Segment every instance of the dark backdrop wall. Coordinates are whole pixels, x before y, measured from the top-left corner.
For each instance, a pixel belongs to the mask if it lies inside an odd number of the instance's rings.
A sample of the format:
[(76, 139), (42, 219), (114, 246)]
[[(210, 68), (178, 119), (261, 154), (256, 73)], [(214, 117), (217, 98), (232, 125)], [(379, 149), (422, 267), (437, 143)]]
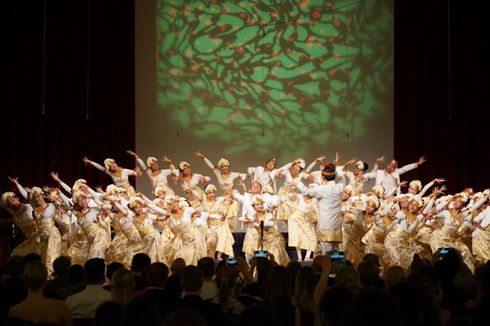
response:
[[(84, 166), (82, 158), (86, 156), (101, 163), (105, 157), (112, 157), (125, 166), (135, 163), (125, 153), (126, 149), (135, 147), (134, 124), (134, 2), (130, 0), (48, 0), (29, 0), (25, 1), (9, 1), (2, 3), (2, 52), (4, 56), (1, 72), (2, 84), (0, 137), (1, 141), (0, 170), (0, 188), (2, 193), (14, 189), (7, 176), (17, 177), (24, 186), (56, 185), (49, 175), (50, 171), (58, 171), (61, 178), (71, 185), (77, 178), (85, 178), (90, 184), (104, 186), (110, 182), (110, 178), (94, 168)], [(12, 241), (8, 240), (12, 232), (6, 211), (0, 208), (0, 264), (7, 258)]]
[[(1, 192), (13, 189), (7, 176), (17, 176), (24, 185), (54, 185), (49, 176), (50, 170), (58, 171), (63, 179), (70, 184), (77, 178), (85, 178), (92, 185), (107, 185), (111, 179), (94, 169), (85, 167), (82, 162), (84, 155), (101, 163), (105, 157), (112, 157), (125, 166), (132, 166), (133, 160), (124, 153), (129, 148), (134, 148), (134, 6), (133, 0), (79, 1), (44, 0), (12, 1), (3, 5), (2, 51), (6, 56), (2, 64), (2, 101), (0, 179)], [(395, 1), (395, 156), (401, 164), (417, 161), (419, 155), (426, 155), (429, 161), (420, 168), (406, 175), (406, 179), (419, 178), (425, 183), (436, 177), (445, 177), (450, 192), (458, 191), (467, 186), (472, 186), (478, 190), (489, 186), (490, 170), (488, 129), (490, 124), (488, 95), (489, 91), (490, 22), (484, 18), (489, 9), (489, 1), (453, 1)], [(4, 211), (0, 211), (1, 216), (9, 216)]]
[(489, 114), (490, 68), (490, 22), (486, 16), (490, 9), (490, 3), (486, 1), (473, 1), (469, 2), (453, 0), (449, 1), (395, 1), (395, 111), (394, 150), (395, 156), (401, 163), (414, 161), (419, 153), (427, 156), (428, 162), (421, 168), (405, 176), (409, 178), (420, 177), (424, 183), (436, 176), (446, 178), (449, 192), (461, 191), (464, 187), (472, 186), (476, 191), (490, 186), (489, 158), (490, 138), (488, 133), (490, 122)]
[(109, 177), (93, 168), (84, 166), (82, 158), (86, 156), (101, 163), (105, 157), (112, 157), (125, 166), (134, 163), (124, 152), (134, 146), (134, 5), (132, 0), (95, 1), (32, 0), (30, 1), (11, 1), (4, 12), (5, 22), (2, 51), (9, 57), (3, 62), (2, 77), (4, 84), (2, 88), (2, 152), (0, 186), (3, 192), (12, 188), (7, 176), (17, 176), (25, 186), (40, 185), (55, 185), (49, 175), (50, 171), (58, 171), (61, 178), (71, 185), (76, 178), (86, 178), (92, 185), (104, 185), (111, 181)]

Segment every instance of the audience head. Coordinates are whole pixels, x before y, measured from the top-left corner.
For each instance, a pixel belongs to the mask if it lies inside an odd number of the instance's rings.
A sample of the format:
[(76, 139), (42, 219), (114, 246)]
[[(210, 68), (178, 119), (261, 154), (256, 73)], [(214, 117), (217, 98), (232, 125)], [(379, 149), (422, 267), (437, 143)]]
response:
[(380, 267), (380, 262), (379, 258), (376, 254), (368, 253), (363, 256), (363, 261), (370, 261), (374, 263), (379, 267)]
[(358, 271), (360, 278), (361, 284), (365, 287), (375, 287), (379, 285), (380, 277), (379, 279), (380, 270), (379, 266), (374, 262), (370, 260), (363, 260), (358, 266)]
[(35, 253), (31, 253), (24, 255), (22, 259), (22, 265), (21, 263), (22, 272), (27, 264), (32, 261), (42, 261), (42, 257), (39, 254)]
[(131, 270), (133, 273), (142, 275), (151, 264), (151, 260), (149, 256), (147, 254), (143, 253), (138, 253), (133, 256), (131, 264)]
[(360, 279), (359, 274), (356, 269), (352, 266), (347, 266), (342, 268), (337, 272), (337, 273), (335, 277), (335, 285), (342, 287), (348, 288), (354, 291), (356, 291), (361, 287), (361, 283)]
[(168, 267), (163, 263), (159, 262), (156, 262), (151, 264), (147, 274), (148, 281), (150, 285), (148, 286), (161, 288), (165, 286), (168, 277), (169, 271)]
[(405, 272), (402, 267), (398, 266), (392, 266), (388, 268), (384, 274), (384, 277), (385, 289), (388, 290), (394, 285), (405, 280)]
[(442, 283), (453, 283), (454, 279), (460, 268), (462, 261), (457, 251), (449, 247), (448, 253), (440, 256), (438, 252), (434, 253), (436, 258), (438, 254), (439, 255), (435, 265), (437, 271), (439, 276)]
[(83, 283), (85, 278), (85, 274), (84, 269), (81, 265), (76, 264), (69, 267), (68, 275), (69, 279), (72, 284), (81, 283)]
[(235, 289), (236, 281), (238, 277), (238, 269), (231, 266), (225, 266), (218, 269), (216, 274), (216, 278), (215, 280), (217, 288), (217, 296), (221, 305), (226, 305), (230, 296), (232, 296)]
[(321, 298), (319, 305), (319, 310), (320, 320), (322, 325), (328, 325), (333, 326), (344, 325), (347, 318), (348, 309), (355, 296), (355, 292), (351, 289), (339, 286), (338, 285), (328, 288)]
[(69, 257), (65, 256), (60, 256), (53, 261), (53, 265), (54, 275), (57, 277), (62, 277), (68, 274), (69, 269), (71, 265), (71, 261)]
[(110, 281), (110, 284), (112, 299), (115, 302), (124, 305), (128, 304), (133, 298), (135, 283), (134, 277), (132, 272), (124, 268), (122, 268), (115, 271)]
[(178, 308), (178, 309), (171, 311), (165, 320), (164, 326), (205, 326), (207, 325), (205, 320), (199, 312), (194, 309), (184, 308)]
[(123, 325), (123, 307), (118, 303), (112, 301), (108, 301), (101, 304), (97, 309), (95, 315), (95, 326), (116, 326)]
[(419, 272), (422, 268), (430, 263), (423, 259), (421, 259), (419, 255), (415, 254), (413, 258), (412, 262), (409, 268), (409, 274), (413, 274)]
[(12, 277), (17, 277), (22, 275), (23, 261), (23, 257), (19, 255), (13, 255), (8, 258), (8, 259), (3, 269), (3, 274)]
[(271, 312), (271, 310), (262, 305), (255, 304), (245, 308), (240, 316), (239, 322), (239, 326), (248, 326), (252, 325), (257, 326), (275, 326), (279, 324), (275, 317)]
[(303, 311), (306, 310), (313, 310), (313, 295), (317, 282), (315, 274), (311, 267), (302, 267), (298, 272), (296, 276), (295, 284), (294, 289), (294, 302), (296, 307)]
[(291, 280), (288, 270), (283, 266), (274, 266), (270, 272), (267, 278), (266, 285), (265, 294), (264, 298), (266, 302), (273, 303), (280, 303), (287, 302), (291, 300)]
[(257, 257), (256, 260), (257, 281), (257, 282), (261, 284), (265, 284), (266, 281), (270, 272), (274, 266), (274, 263), (270, 260), (266, 258), (261, 257)]
[(215, 270), (215, 261), (210, 257), (204, 257), (198, 260), (197, 267), (201, 270), (203, 277), (205, 280), (210, 279), (214, 276)]
[(424, 274), (416, 274), (410, 275), (406, 281), (398, 282), (391, 287), (388, 292), (391, 297), (394, 298), (397, 303), (400, 310), (402, 319), (406, 325), (436, 325), (438, 321), (436, 310), (434, 303), (434, 291), (431, 283)]
[(381, 290), (370, 288), (361, 289), (357, 296), (353, 301), (347, 313), (347, 325), (357, 326), (358, 325), (374, 326), (383, 325), (401, 325), (400, 313), (396, 303), (388, 294)]
[(100, 258), (94, 258), (87, 260), (84, 265), (85, 275), (86, 280), (88, 284), (103, 284), (105, 280), (105, 260)]
[(203, 283), (201, 270), (198, 267), (191, 265), (185, 267), (182, 271), (181, 279), (181, 283), (183, 290), (187, 293), (200, 293)]
[(42, 262), (37, 260), (33, 260), (28, 263), (24, 268), (23, 277), (25, 284), (28, 289), (32, 291), (36, 291), (43, 288), (47, 280), (48, 273), (46, 266)]
[(124, 308), (123, 321), (124, 319), (124, 325), (129, 326), (138, 326), (142, 325), (155, 326), (160, 326), (161, 323), (160, 316), (158, 309), (153, 302), (147, 299), (143, 298), (137, 298), (127, 304)]
[(122, 263), (118, 262), (113, 262), (106, 266), (106, 278), (107, 280), (111, 280), (113, 275), (115, 271), (121, 268), (124, 268), (124, 266)]
[(186, 266), (185, 260), (181, 258), (176, 258), (172, 263), (170, 267), (171, 275), (181, 275), (183, 270)]

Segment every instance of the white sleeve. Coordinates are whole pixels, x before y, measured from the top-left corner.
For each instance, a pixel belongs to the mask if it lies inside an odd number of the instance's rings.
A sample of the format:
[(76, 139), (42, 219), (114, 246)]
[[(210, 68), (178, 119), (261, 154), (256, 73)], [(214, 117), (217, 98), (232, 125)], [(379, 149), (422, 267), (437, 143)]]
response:
[(304, 195), (308, 195), (315, 198), (322, 198), (322, 197), (318, 191), (318, 188), (320, 187), (310, 188), (310, 189), (305, 186), (301, 181), (298, 181), (296, 184), (297, 189)]
[(404, 173), (417, 168), (418, 166), (418, 164), (416, 163), (411, 163), (413, 164), (408, 164), (398, 169), (398, 174), (400, 175)]
[(139, 156), (137, 159), (136, 157), (136, 161), (138, 164), (143, 170), (144, 171), (146, 171), (148, 169), (144, 162), (143, 161)]
[(426, 192), (433, 186), (434, 182), (430, 181), (432, 182), (430, 182), (423, 187), (419, 194), (421, 198), (422, 197), (423, 197)]
[(71, 189), (67, 184), (62, 181), (60, 181), (59, 184), (64, 190), (70, 194), (72, 193)]
[(273, 227), (274, 225), (274, 220), (272, 216), (272, 214), (268, 213), (267, 212), (264, 222), (264, 226), (269, 227)]
[(182, 225), (187, 225), (191, 224), (191, 217), (194, 211), (194, 209), (190, 207), (186, 207), (182, 215)]
[(370, 171), (372, 172), (364, 173), (363, 176), (366, 180), (367, 178), (367, 180), (376, 178), (377, 174), (377, 171)]
[(204, 157), (203, 159), (205, 163), (210, 169), (214, 171), (215, 169), (216, 171), (216, 167), (213, 164), (208, 158)]
[(151, 202), (149, 202), (148, 205), (149, 208), (155, 212), (161, 215), (167, 216), (168, 214), (165, 210)]
[(247, 174), (252, 175), (254, 175), (255, 177), (256, 171), (256, 167), (248, 167), (247, 170)]
[(412, 234), (415, 230), (419, 224), (421, 222), (425, 220), (425, 216), (421, 214), (420, 213), (417, 217), (416, 221), (415, 221), (410, 225), (408, 226), (407, 230), (409, 234)]
[(235, 199), (241, 203), (245, 202), (244, 201), (245, 196), (237, 192), (233, 192), (231, 193), (234, 199)]
[(17, 182), (16, 185), (17, 188), (19, 192), (24, 199), (28, 199), (28, 195), (27, 191), (23, 188), (21, 184)]
[(94, 167), (103, 172), (107, 172), (106, 171), (105, 167), (95, 162), (91, 161), (89, 161), (89, 165), (90, 164)]
[(310, 173), (311, 171), (315, 166), (317, 162), (315, 159), (314, 161), (309, 164), (309, 165), (305, 170), (306, 173)]

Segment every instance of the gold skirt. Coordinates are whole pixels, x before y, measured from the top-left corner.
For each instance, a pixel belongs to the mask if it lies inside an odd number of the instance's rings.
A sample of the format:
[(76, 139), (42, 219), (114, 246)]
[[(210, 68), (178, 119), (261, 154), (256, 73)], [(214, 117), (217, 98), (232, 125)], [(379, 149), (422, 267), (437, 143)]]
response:
[(386, 253), (385, 257), (388, 264), (391, 266), (397, 265), (401, 267), (407, 271), (412, 261), (415, 250), (413, 243), (408, 233), (397, 227), (395, 229), (387, 234), (384, 242)]
[(473, 231), (472, 242), (472, 250), (475, 257), (480, 262), (484, 263), (490, 259), (490, 226), (485, 229), (477, 229)]
[(311, 251), (313, 251), (316, 249), (317, 241), (316, 234), (315, 230), (313, 226), (307, 219), (306, 214), (298, 210), (297, 210), (288, 218), (288, 244), (289, 246)]
[(288, 255), (285, 249), (285, 241), (283, 236), (276, 228), (272, 227), (265, 227), (263, 235), (263, 250), (265, 250), (272, 254), (276, 263), (283, 266), (286, 266), (290, 260)]

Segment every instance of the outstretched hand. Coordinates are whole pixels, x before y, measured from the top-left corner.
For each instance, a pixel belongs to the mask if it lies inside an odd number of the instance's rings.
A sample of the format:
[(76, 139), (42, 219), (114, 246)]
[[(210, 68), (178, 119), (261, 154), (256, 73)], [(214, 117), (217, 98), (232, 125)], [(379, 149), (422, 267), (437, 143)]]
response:
[(324, 158), (325, 160), (325, 156), (326, 155), (322, 154), (317, 158), (316, 157), (316, 161), (320, 163), (323, 162)]
[(417, 164), (418, 165), (420, 165), (424, 163), (425, 161), (426, 163), (426, 159), (425, 156), (421, 156), (418, 161)]
[(162, 155), (161, 160), (162, 158), (162, 161), (170, 165), (171, 163), (172, 165), (172, 162), (168, 157), (167, 155)]
[(130, 155), (136, 157), (134, 158), (139, 158), (137, 154), (133, 151), (129, 150), (125, 151)]
[(203, 153), (199, 150), (195, 152), (194, 151), (194, 155), (199, 158), (204, 159), (205, 157)]
[(51, 177), (56, 181), (60, 183), (61, 181), (57, 172), (52, 171), (50, 174)]
[(18, 178), (16, 177), (10, 177), (11, 176), (7, 177), (10, 179), (9, 180), (15, 184), (18, 184)]

